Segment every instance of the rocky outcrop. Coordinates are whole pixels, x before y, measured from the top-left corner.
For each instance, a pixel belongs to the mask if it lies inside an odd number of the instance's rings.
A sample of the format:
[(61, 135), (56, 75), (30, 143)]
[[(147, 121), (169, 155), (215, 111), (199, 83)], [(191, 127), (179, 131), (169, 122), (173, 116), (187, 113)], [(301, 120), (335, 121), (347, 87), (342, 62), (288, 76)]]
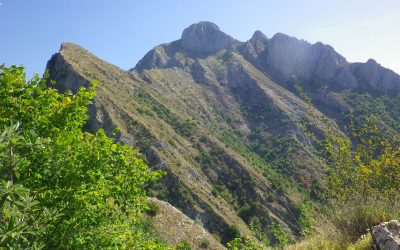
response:
[(228, 48), (232, 44), (236, 41), (234, 39), (220, 30), (218, 26), (210, 22), (203, 21), (192, 25), (185, 29), (182, 34), (181, 41), (183, 48), (190, 51), (208, 54), (217, 52), (222, 49)]
[(80, 75), (76, 73), (71, 65), (65, 58), (62, 51), (74, 49), (75, 45), (71, 43), (63, 43), (60, 49), (60, 53), (54, 54), (48, 62), (46, 67), (52, 79), (57, 79), (56, 85), (54, 87), (63, 92), (70, 90), (75, 93), (81, 87), (88, 87), (91, 82), (84, 78)]
[(374, 242), (377, 249), (384, 250), (399, 250), (400, 248), (400, 222), (396, 220), (392, 220), (388, 222), (384, 222), (374, 227), (372, 231)]
[[(56, 84), (53, 87), (62, 92), (69, 90), (75, 93), (82, 87), (88, 88), (92, 82), (74, 69), (73, 64), (67, 54), (73, 51), (77, 51), (87, 53), (89, 53), (73, 43), (63, 43), (60, 48), (60, 52), (53, 55), (47, 64), (47, 69), (52, 80), (56, 80)], [(87, 122), (85, 125), (85, 130), (94, 133), (103, 128), (107, 135), (120, 141), (121, 132), (114, 133), (116, 126), (110, 117), (110, 115), (105, 109), (103, 105), (95, 99), (88, 109), (88, 113), (89, 117)]]
[(303, 82), (319, 82), (320, 84), (331, 85), (332, 88), (342, 87), (347, 88), (356, 88), (358, 84), (348, 69), (348, 64), (345, 58), (339, 55), (332, 47), (323, 44), (319, 42), (313, 45), (303, 40), (299, 40), (293, 37), (278, 33), (270, 40), (266, 49), (266, 63), (262, 70), (270, 75), (275, 79), (283, 83), (289, 81), (293, 75)]
[(153, 206), (157, 206), (159, 210), (157, 214), (148, 217), (162, 238), (166, 240), (169, 244), (175, 245), (183, 241), (189, 243), (193, 249), (204, 249), (217, 250), (226, 249), (221, 243), (217, 242), (213, 236), (198, 223), (188, 217), (169, 203), (153, 198), (148, 198), (148, 201), (154, 204)]
[(260, 31), (256, 31), (253, 35), (251, 39), (244, 44), (244, 48), (242, 49), (242, 53), (243, 53), (245, 57), (253, 61), (254, 61), (261, 56), (266, 49), (268, 45), (268, 38)]
[(242, 54), (253, 64), (272, 77), (283, 85), (294, 75), (301, 81), (307, 84), (311, 83), (318, 86), (328, 86), (332, 89), (337, 90), (347, 88), (380, 93), (398, 93), (400, 90), (400, 76), (394, 72), (379, 65), (375, 60), (371, 59), (364, 63), (348, 63), (346, 59), (335, 51), (331, 46), (318, 42), (315, 44), (311, 44), (305, 41), (279, 33), (274, 35), (272, 39), (268, 39), (260, 32), (256, 32), (250, 40), (246, 42), (242, 50)]
[(367, 90), (373, 90), (378, 91), (384, 93), (396, 93), (400, 91), (400, 76), (391, 70), (383, 67), (374, 60), (370, 59), (365, 63), (354, 63), (350, 65), (351, 72), (356, 78), (362, 87)]

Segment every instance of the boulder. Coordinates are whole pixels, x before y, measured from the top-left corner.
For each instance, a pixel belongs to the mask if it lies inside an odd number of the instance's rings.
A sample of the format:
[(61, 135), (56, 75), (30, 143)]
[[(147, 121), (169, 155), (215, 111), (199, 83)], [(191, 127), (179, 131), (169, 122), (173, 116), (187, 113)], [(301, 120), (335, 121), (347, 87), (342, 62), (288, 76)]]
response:
[(375, 246), (377, 249), (386, 250), (400, 250), (400, 222), (396, 220), (392, 220), (388, 222), (384, 222), (374, 227), (372, 231)]

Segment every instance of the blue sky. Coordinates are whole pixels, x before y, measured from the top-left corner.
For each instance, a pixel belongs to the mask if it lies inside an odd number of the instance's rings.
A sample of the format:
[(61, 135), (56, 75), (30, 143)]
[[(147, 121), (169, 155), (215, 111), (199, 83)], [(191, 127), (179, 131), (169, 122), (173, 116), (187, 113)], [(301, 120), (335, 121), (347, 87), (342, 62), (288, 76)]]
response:
[(25, 65), (28, 76), (43, 72), (47, 61), (59, 48), (61, 43), (66, 41), (75, 43), (87, 49), (99, 57), (124, 69), (132, 68), (144, 55), (147, 51), (159, 44), (179, 39), (183, 29), (193, 23), (205, 20), (214, 22), (225, 32), (242, 41), (249, 39), (255, 30), (260, 30), (269, 37), (278, 32), (298, 37), (313, 43), (319, 41), (331, 45), (351, 62), (367, 60), (373, 58), (383, 65), (400, 73), (400, 0), (394, 0), (279, 0), (274, 1), (266, 0), (157, 0), (136, 1), (120, 0), (109, 1), (101, 0), (0, 0), (0, 63)]

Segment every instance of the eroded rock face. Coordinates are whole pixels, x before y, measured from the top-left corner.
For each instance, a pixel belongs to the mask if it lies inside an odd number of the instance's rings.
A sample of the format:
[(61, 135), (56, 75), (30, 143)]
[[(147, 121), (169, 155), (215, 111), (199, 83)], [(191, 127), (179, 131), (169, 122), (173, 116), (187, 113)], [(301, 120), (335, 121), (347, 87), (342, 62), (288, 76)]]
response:
[[(57, 79), (56, 85), (54, 87), (63, 93), (68, 90), (70, 90), (74, 93), (76, 93), (80, 87), (89, 87), (90, 83), (89, 81), (78, 74), (75, 73), (72, 67), (68, 61), (64, 57), (61, 52), (56, 54), (54, 54), (48, 62), (46, 68), (53, 79)], [(75, 45), (68, 43), (63, 43), (61, 46), (60, 51), (66, 50), (74, 47)]]
[(184, 48), (190, 51), (198, 52), (203, 53), (214, 53), (222, 49), (227, 48), (236, 41), (233, 38), (221, 31), (218, 26), (210, 22), (200, 22), (190, 26), (183, 31), (181, 39), (181, 43)]
[(372, 232), (374, 240), (375, 245), (377, 249), (386, 250), (399, 250), (400, 248), (400, 222), (396, 220), (392, 220), (388, 222), (384, 222), (373, 228)]
[(243, 43), (236, 40), (220, 30), (218, 26), (210, 22), (199, 22), (188, 27), (183, 32), (180, 40), (157, 46), (152, 50), (136, 65), (135, 69), (139, 71), (155, 68), (186, 68), (198, 58), (205, 58), (223, 49), (228, 49), (234, 52), (238, 52), (247, 60), (282, 86), (289, 87), (294, 75), (304, 85), (310, 85), (328, 88), (335, 91), (340, 91), (344, 89), (350, 89), (374, 92), (375, 93), (391, 94), (400, 92), (400, 76), (394, 72), (381, 66), (375, 61), (371, 59), (364, 63), (350, 63), (331, 46), (318, 42), (314, 44), (280, 33), (275, 34), (270, 40), (261, 32), (257, 30), (248, 41)]
[(365, 63), (355, 63), (351, 64), (351, 70), (361, 84), (362, 82), (365, 89), (371, 89), (386, 93), (394, 92), (398, 92), (400, 89), (400, 76), (391, 70), (383, 67), (374, 60), (370, 59)]
[(267, 66), (265, 70), (279, 79), (283, 81), (288, 81), (294, 75), (303, 81), (321, 82), (325, 84), (329, 84), (335, 87), (355, 88), (359, 85), (354, 77), (353, 77), (348, 68), (348, 63), (345, 58), (338, 54), (332, 47), (323, 44), (319, 42), (315, 44), (311, 44), (303, 40), (299, 40), (293, 37), (278, 33), (271, 39), (267, 49)]

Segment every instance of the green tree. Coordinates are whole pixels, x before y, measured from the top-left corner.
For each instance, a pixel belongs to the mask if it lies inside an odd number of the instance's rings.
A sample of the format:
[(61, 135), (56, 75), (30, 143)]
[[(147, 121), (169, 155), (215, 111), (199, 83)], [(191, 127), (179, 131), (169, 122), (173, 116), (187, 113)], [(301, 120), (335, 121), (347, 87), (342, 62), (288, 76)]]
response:
[(386, 136), (379, 128), (378, 120), (373, 116), (365, 118), (362, 123), (358, 125), (351, 123), (348, 136), (337, 132), (335, 133), (330, 127), (330, 132), (325, 134), (324, 140), (318, 141), (322, 147), (324, 155), (327, 160), (329, 173), (327, 177), (327, 186), (326, 193), (328, 197), (338, 200), (345, 201), (351, 200), (357, 197), (367, 202), (369, 198), (376, 199), (375, 194), (387, 198), (392, 197), (392, 202), (397, 201), (400, 190), (400, 149), (399, 138), (395, 135), (391, 137)]
[(0, 79), (0, 161), (1, 184), (0, 247), (19, 249), (25, 248), (68, 249), (151, 249), (163, 247), (161, 243), (147, 230), (143, 230), (140, 218), (142, 212), (146, 207), (144, 185), (159, 178), (161, 173), (149, 171), (140, 154), (128, 146), (116, 143), (101, 130), (95, 134), (81, 131), (87, 119), (87, 108), (94, 96), (93, 86), (87, 89), (82, 88), (75, 94), (68, 92), (61, 94), (49, 86), (47, 74), (42, 78), (36, 76), (26, 83), (24, 68), (12, 66), (8, 68), (1, 66)]

